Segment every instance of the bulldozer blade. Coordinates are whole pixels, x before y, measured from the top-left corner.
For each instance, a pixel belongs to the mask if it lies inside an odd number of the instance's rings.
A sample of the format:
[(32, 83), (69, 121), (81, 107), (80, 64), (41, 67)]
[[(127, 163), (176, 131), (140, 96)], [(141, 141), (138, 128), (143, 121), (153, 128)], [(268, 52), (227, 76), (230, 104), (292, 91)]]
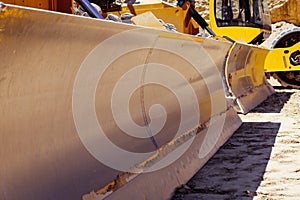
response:
[(0, 199), (11, 200), (20, 199), (24, 200), (41, 199), (45, 200), (95, 198), (107, 197), (113, 199), (123, 198), (142, 199), (168, 199), (175, 188), (193, 176), (242, 123), (240, 119), (225, 97), (222, 82), (222, 68), (224, 59), (231, 44), (220, 41), (124, 24), (41, 10), (1, 4), (0, 9), (0, 111), (1, 115), (0, 126)]
[(258, 47), (246, 44), (239, 43), (235, 43), (232, 48), (227, 58), (225, 69), (225, 85), (227, 97), (232, 100), (234, 106), (237, 111), (244, 114), (248, 112), (264, 101), (267, 97), (274, 93), (274, 89), (268, 82), (265, 77), (264, 68), (265, 59), (269, 51)]

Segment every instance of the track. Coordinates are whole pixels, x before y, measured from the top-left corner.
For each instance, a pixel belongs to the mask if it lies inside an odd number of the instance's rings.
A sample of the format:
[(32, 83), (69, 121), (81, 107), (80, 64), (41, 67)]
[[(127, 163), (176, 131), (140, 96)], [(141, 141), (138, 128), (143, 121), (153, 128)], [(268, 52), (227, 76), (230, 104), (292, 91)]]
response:
[(277, 86), (274, 94), (258, 107), (246, 115), (242, 116), (243, 124), (211, 160), (183, 187), (179, 189), (173, 197), (174, 200), (211, 199), (294, 199), (298, 199), (300, 193), (299, 189), (300, 185), (300, 123), (299, 119), (300, 109), (299, 101), (300, 95), (300, 91), (293, 89), (286, 89)]

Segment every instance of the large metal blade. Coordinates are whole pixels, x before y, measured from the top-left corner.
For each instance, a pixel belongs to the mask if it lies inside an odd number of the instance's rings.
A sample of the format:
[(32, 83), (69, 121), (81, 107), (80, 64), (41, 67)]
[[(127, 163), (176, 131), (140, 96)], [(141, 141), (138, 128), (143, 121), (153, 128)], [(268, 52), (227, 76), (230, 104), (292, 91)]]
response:
[[(225, 42), (127, 25), (106, 21), (13, 6), (2, 6), (0, 10), (0, 50), (1, 56), (0, 79), (0, 128), (0, 199), (12, 200), (19, 199), (81, 199), (83, 195), (104, 187), (114, 180), (124, 180), (109, 197), (115, 198), (125, 194), (134, 198), (147, 197), (147, 199), (167, 198), (175, 187), (185, 182), (201, 167), (239, 126), (241, 122), (234, 110), (227, 103), (222, 85), (222, 64), (230, 44)], [(130, 182), (122, 179), (128, 172), (137, 176), (129, 176)], [(138, 193), (133, 192), (138, 186)]]

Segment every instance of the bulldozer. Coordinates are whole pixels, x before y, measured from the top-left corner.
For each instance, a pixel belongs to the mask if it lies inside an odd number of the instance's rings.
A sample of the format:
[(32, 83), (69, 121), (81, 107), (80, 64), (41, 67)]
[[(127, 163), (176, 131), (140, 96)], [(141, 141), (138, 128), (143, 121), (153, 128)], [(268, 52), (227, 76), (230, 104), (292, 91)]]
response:
[[(234, 35), (220, 34), (196, 12), (191, 2), (182, 1), (175, 5), (169, 2), (129, 2), (125, 5), (115, 1), (100, 2), (96, 1), (78, 0), (75, 7), (72, 1), (23, 1), (0, 2), (0, 50), (1, 56), (0, 79), (0, 109), (1, 115), (0, 150), (0, 199), (10, 200), (19, 199), (81, 199), (86, 200), (109, 199), (169, 199), (175, 188), (187, 182), (215, 153), (239, 127), (242, 122), (236, 111), (246, 113), (263, 101), (275, 91), (266, 80), (264, 66), (270, 51), (252, 44), (237, 41)], [(200, 27), (212, 36), (197, 36)], [(77, 16), (72, 13), (81, 8), (85, 16)], [(259, 30), (256, 25), (249, 27), (246, 20), (243, 28)], [(129, 20), (122, 18), (129, 11), (132, 15)], [(121, 18), (112, 21), (110, 14)], [(172, 29), (171, 22), (176, 29)]]

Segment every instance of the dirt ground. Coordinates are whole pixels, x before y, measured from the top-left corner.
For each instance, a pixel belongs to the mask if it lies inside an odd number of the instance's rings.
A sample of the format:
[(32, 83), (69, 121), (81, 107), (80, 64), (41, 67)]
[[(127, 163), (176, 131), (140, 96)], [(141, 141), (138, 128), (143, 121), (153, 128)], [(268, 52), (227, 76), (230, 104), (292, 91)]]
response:
[(246, 115), (241, 115), (243, 122), (241, 126), (227, 142), (187, 184), (177, 190), (172, 200), (196, 200), (207, 199), (220, 200), (231, 199), (246, 200), (250, 199), (261, 200), (293, 200), (300, 199), (300, 100), (300, 90), (288, 89), (279, 86), (272, 80), (276, 92), (263, 103)]

